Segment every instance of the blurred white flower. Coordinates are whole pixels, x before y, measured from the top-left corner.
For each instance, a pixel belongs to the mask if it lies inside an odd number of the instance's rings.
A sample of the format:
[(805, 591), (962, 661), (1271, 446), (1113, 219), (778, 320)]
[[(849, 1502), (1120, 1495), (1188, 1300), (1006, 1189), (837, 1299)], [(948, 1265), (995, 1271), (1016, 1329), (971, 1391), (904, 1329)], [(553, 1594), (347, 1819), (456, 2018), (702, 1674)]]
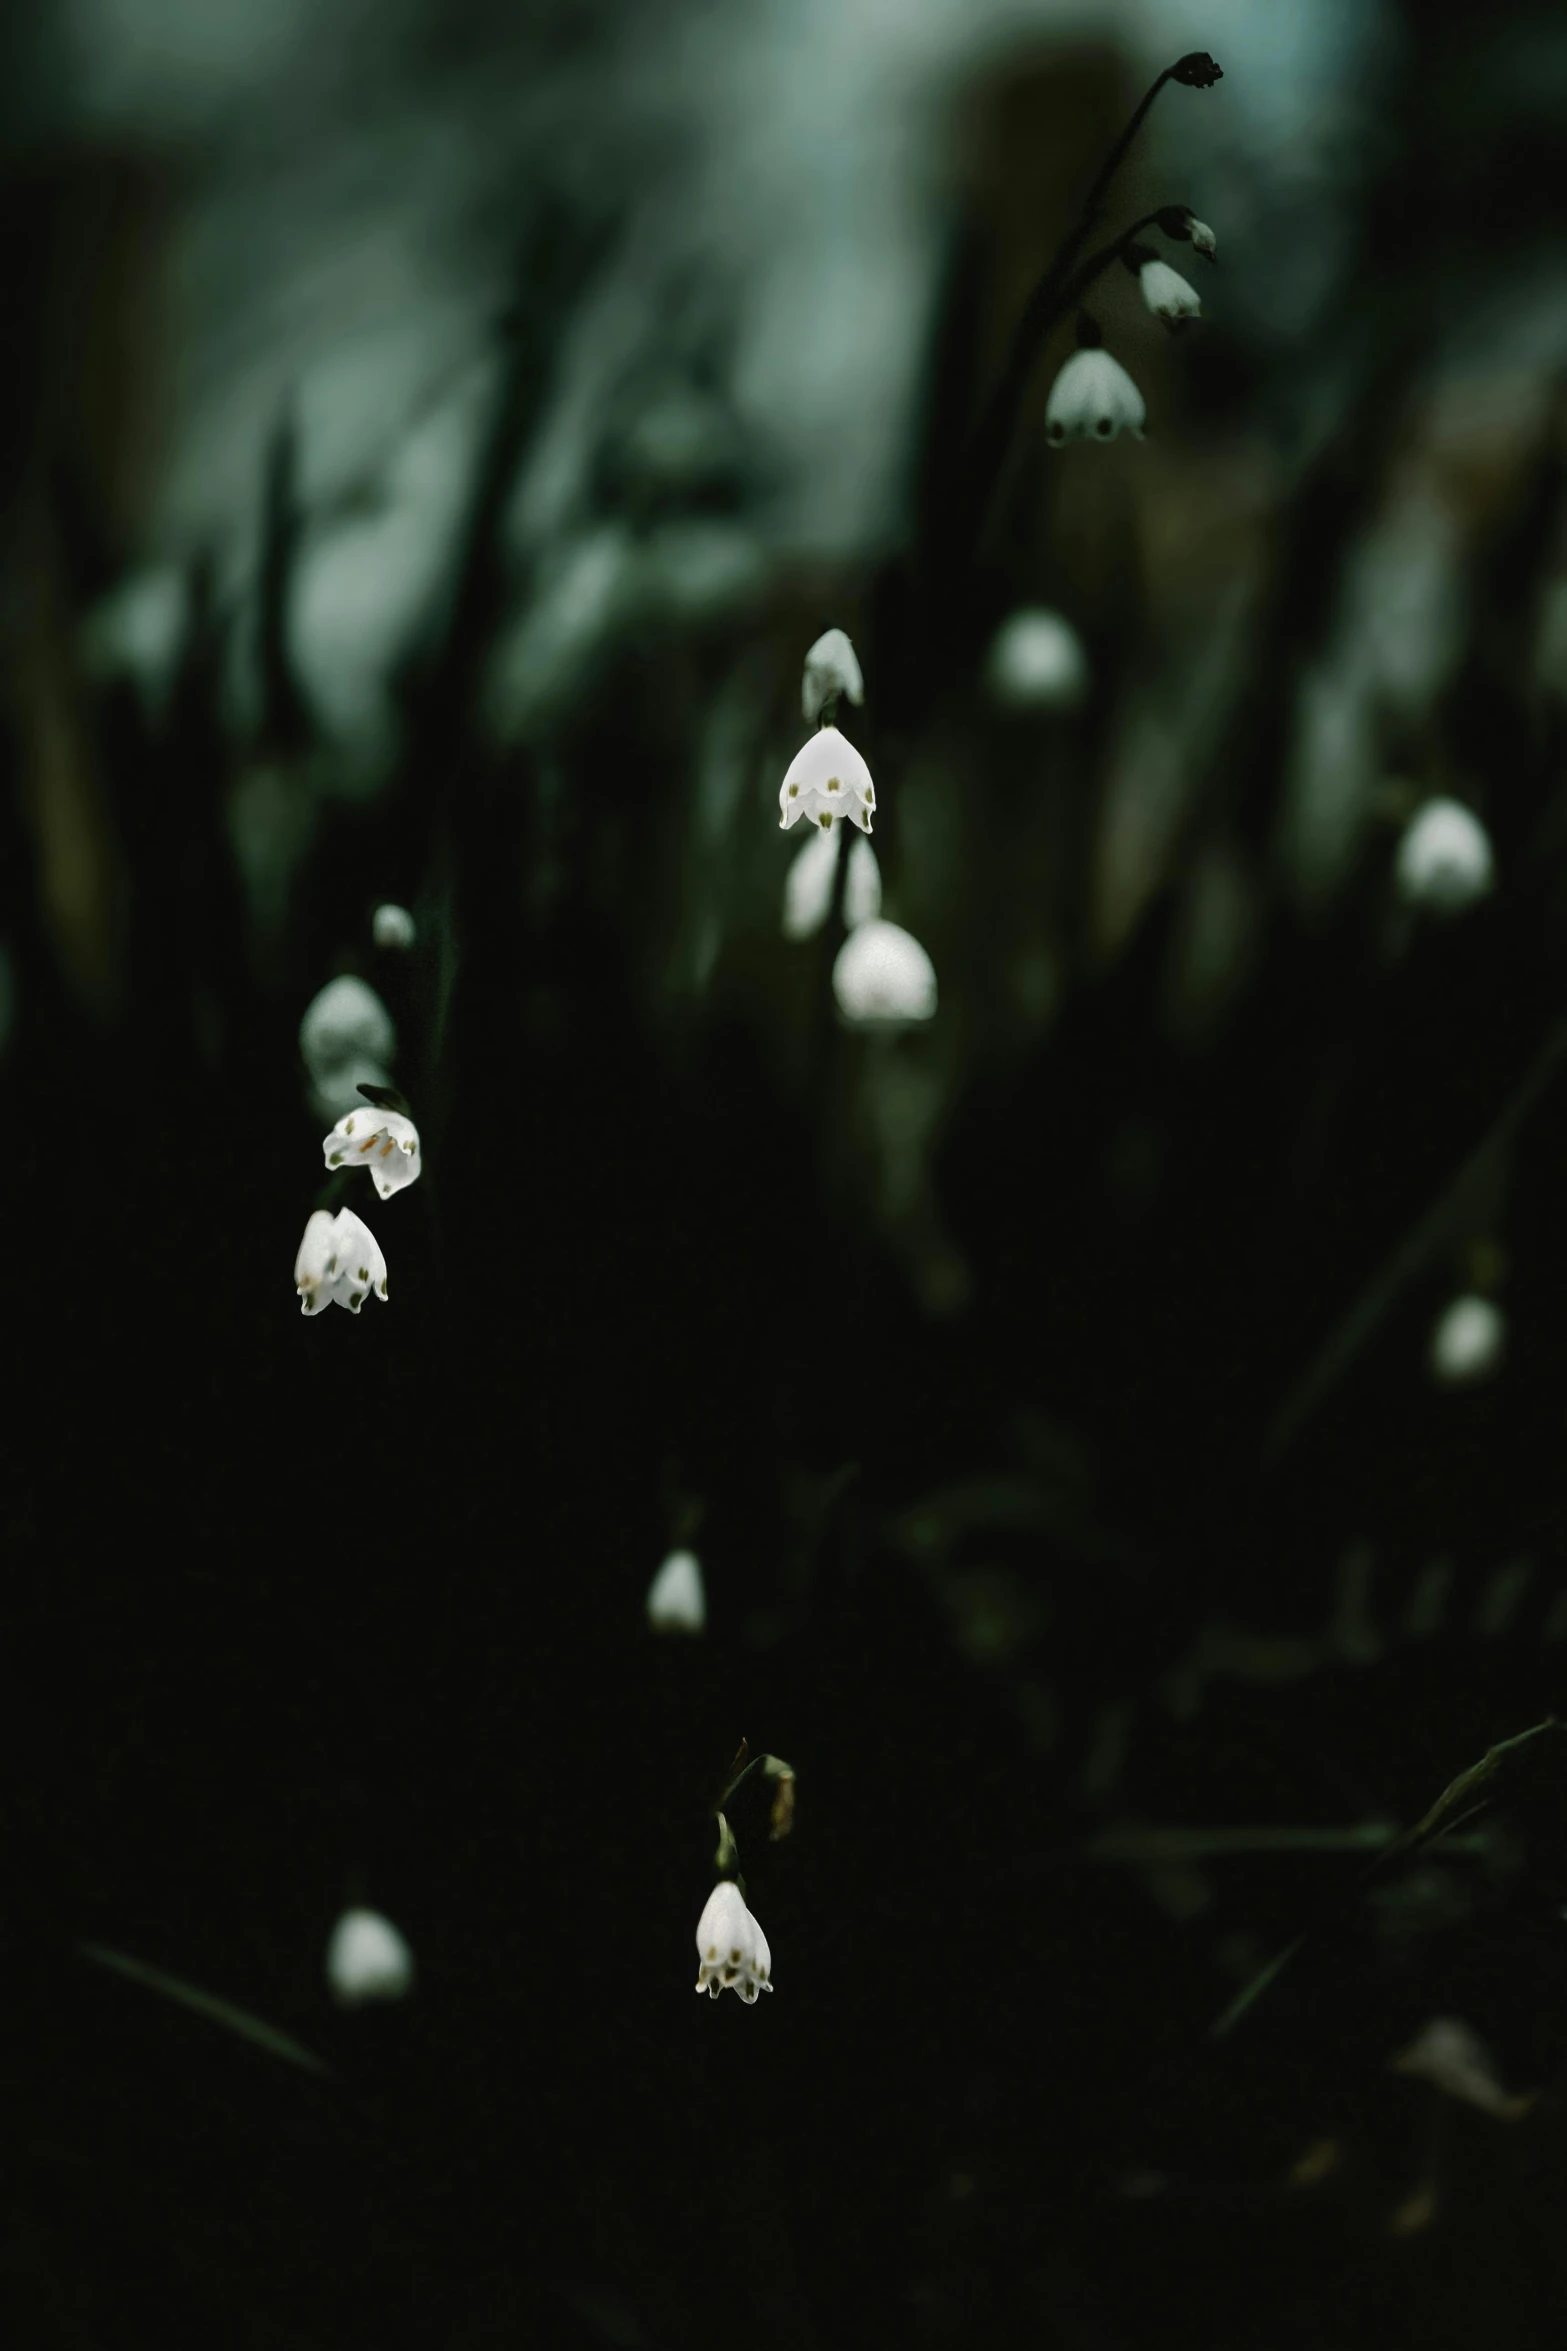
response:
[(832, 985), (840, 1012), (853, 1027), (897, 1028), (933, 1017), (938, 1000), (935, 969), (925, 949), (905, 929), (879, 918), (860, 925), (850, 933), (833, 964)]
[(820, 728), (795, 755), (780, 786), (780, 829), (788, 829), (803, 815), (825, 828), (830, 828), (836, 815), (846, 816), (868, 835), (875, 804), (874, 786), (865, 760), (835, 726)]
[(1430, 1341), (1430, 1365), (1434, 1378), (1446, 1385), (1466, 1384), (1487, 1377), (1498, 1365), (1505, 1341), (1505, 1319), (1492, 1299), (1470, 1293), (1452, 1301), (1435, 1324)]
[(334, 1302), (357, 1313), (372, 1286), (381, 1299), (387, 1299), (387, 1268), (383, 1252), (366, 1226), (352, 1211), (343, 1208), (334, 1215), (319, 1209), (309, 1217), (296, 1259), (295, 1282), (304, 1315), (315, 1315)]
[(1193, 217), (1190, 222), (1188, 230), (1189, 241), (1198, 253), (1211, 260), (1216, 259), (1216, 238), (1214, 230), (1207, 224)]
[(395, 1055), (396, 1033), (392, 1019), (380, 997), (364, 980), (345, 974), (329, 982), (314, 998), (302, 1018), (299, 1034), (300, 1053), (312, 1075), (335, 1067), (356, 1055), (383, 1064), (389, 1063)]
[(706, 1991), (716, 2000), (723, 1988), (733, 1988), (748, 2005), (754, 2003), (760, 1990), (771, 1991), (770, 1953), (766, 1938), (735, 1883), (724, 1881), (716, 1885), (703, 1910), (695, 1936), (701, 1965), (695, 1991)]
[[(797, 942), (813, 935), (823, 926), (829, 912), (839, 850), (836, 832), (814, 828), (791, 864), (784, 885), (783, 935)], [(859, 836), (850, 846), (845, 880), (844, 921), (849, 930), (876, 917), (881, 903), (881, 876), (875, 853), (868, 840)]]
[(353, 2007), (370, 2001), (402, 1999), (411, 1989), (414, 1976), (414, 1959), (407, 1941), (392, 1923), (374, 1910), (355, 1907), (344, 1911), (332, 1932), (326, 1954), (326, 1973), (330, 1991), (339, 2005)]
[(416, 931), (412, 915), (400, 905), (389, 902), (376, 907), (372, 922), (372, 933), (375, 945), (382, 949), (410, 950), (415, 943)]
[(1201, 316), (1201, 302), (1195, 288), (1167, 263), (1155, 258), (1143, 263), (1138, 274), (1143, 298), (1148, 309), (1168, 327), (1179, 328)]
[(1461, 2018), (1435, 2017), (1423, 2029), (1413, 2042), (1390, 2061), (1394, 2070), (1426, 2081), (1441, 2091), (1500, 2120), (1518, 2120), (1532, 2109), (1537, 2094), (1509, 2094), (1498, 2080), (1493, 2059), (1478, 2035)]
[(1105, 442), (1114, 440), (1123, 429), (1142, 439), (1146, 414), (1145, 402), (1128, 372), (1104, 349), (1098, 346), (1076, 350), (1057, 373), (1047, 401), (1045, 436), (1056, 447), (1070, 439), (1090, 438)]
[(331, 1169), (346, 1163), (367, 1166), (382, 1199), (415, 1181), (421, 1172), (419, 1133), (413, 1121), (400, 1113), (372, 1106), (362, 1098), (359, 1108), (340, 1119), (323, 1141), (324, 1163)]
[(1487, 830), (1467, 807), (1449, 797), (1432, 798), (1419, 809), (1402, 837), (1396, 857), (1395, 879), (1400, 894), (1408, 903), (1425, 906), (1441, 914), (1457, 913), (1470, 906), (1490, 890), (1494, 877), (1494, 856)]
[(861, 668), (848, 635), (836, 626), (820, 636), (806, 653), (802, 678), (802, 707), (807, 722), (815, 723), (827, 701), (841, 695), (854, 705), (862, 704), (864, 690)]
[(1086, 690), (1090, 673), (1079, 636), (1063, 616), (1042, 606), (1019, 609), (1004, 622), (993, 641), (987, 661), (986, 681), (993, 700), (1006, 707), (1022, 710), (1067, 709), (1079, 701)]
[(382, 999), (362, 979), (344, 974), (322, 989), (307, 1008), (299, 1030), (300, 1051), (311, 1083), (311, 1101), (315, 1114), (330, 1122), (354, 1107), (362, 1099), (356, 1090), (361, 1082), (381, 1086), (389, 1084), (389, 1066), (396, 1051), (396, 1030)]
[(690, 1550), (675, 1550), (666, 1558), (653, 1579), (646, 1596), (645, 1604), (648, 1623), (655, 1631), (699, 1634), (704, 1629), (706, 1616), (705, 1590), (699, 1562)]

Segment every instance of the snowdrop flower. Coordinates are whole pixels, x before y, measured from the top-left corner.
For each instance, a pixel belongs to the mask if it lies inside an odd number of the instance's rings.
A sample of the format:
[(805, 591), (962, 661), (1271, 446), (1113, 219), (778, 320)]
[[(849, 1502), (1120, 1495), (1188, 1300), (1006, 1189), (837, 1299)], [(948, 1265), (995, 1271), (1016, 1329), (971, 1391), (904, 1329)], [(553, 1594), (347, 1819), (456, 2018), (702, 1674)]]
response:
[(1430, 1367), (1437, 1380), (1446, 1385), (1463, 1385), (1486, 1377), (1498, 1364), (1505, 1340), (1505, 1320), (1493, 1300), (1474, 1294), (1457, 1297), (1446, 1309), (1434, 1327), (1430, 1344)]
[(357, 1313), (372, 1286), (381, 1299), (387, 1299), (387, 1267), (383, 1254), (370, 1231), (352, 1211), (343, 1208), (335, 1216), (319, 1209), (309, 1218), (295, 1263), (295, 1282), (304, 1315), (313, 1316), (334, 1302)]
[(372, 922), (372, 933), (375, 945), (379, 948), (406, 951), (414, 946), (416, 933), (413, 917), (405, 908), (394, 903), (387, 903), (376, 907)]
[(1080, 700), (1088, 684), (1088, 667), (1082, 644), (1073, 628), (1059, 613), (1040, 607), (1019, 609), (1003, 624), (992, 643), (985, 676), (993, 700), (1006, 707), (1021, 710), (1065, 709)]
[(324, 1163), (331, 1169), (344, 1164), (368, 1166), (379, 1196), (384, 1199), (417, 1179), (421, 1171), (419, 1133), (413, 1121), (400, 1113), (370, 1105), (361, 1098), (360, 1107), (339, 1120), (323, 1141)]
[(829, 830), (836, 814), (849, 818), (868, 835), (875, 804), (874, 786), (865, 760), (836, 727), (827, 726), (812, 736), (792, 760), (779, 789), (780, 829), (788, 829), (803, 815)]
[[(792, 862), (784, 886), (783, 935), (792, 940), (804, 940), (820, 930), (829, 912), (840, 845), (833, 830), (814, 829)], [(849, 848), (843, 911), (846, 926), (851, 929), (879, 914), (881, 899), (881, 877), (876, 855), (868, 840), (857, 837)]]
[(693, 1552), (677, 1549), (666, 1558), (649, 1587), (645, 1604), (648, 1623), (655, 1631), (698, 1634), (704, 1630), (706, 1611), (704, 1584), (699, 1563)]
[(1138, 274), (1143, 298), (1148, 309), (1168, 327), (1178, 329), (1201, 316), (1201, 301), (1194, 287), (1166, 262), (1151, 257), (1141, 265)]
[(1533, 2107), (1537, 2094), (1508, 2094), (1498, 2080), (1491, 2055), (1473, 2029), (1458, 2018), (1438, 2017), (1431, 2020), (1411, 2044), (1390, 2061), (1394, 2070), (1426, 2081), (1448, 2095), (1501, 2120), (1518, 2120)]
[(728, 1880), (717, 1883), (702, 1912), (695, 1937), (701, 1964), (695, 1990), (717, 2000), (723, 1987), (733, 1988), (747, 2004), (754, 2004), (760, 1990), (771, 1991), (769, 1947), (760, 1926), (747, 1907), (738, 1887)]
[(1216, 260), (1216, 238), (1214, 230), (1207, 224), (1194, 217), (1190, 219), (1187, 233), (1194, 250), (1209, 260)]
[(1077, 350), (1058, 372), (1047, 400), (1046, 437), (1056, 447), (1070, 439), (1090, 438), (1104, 442), (1114, 440), (1124, 428), (1138, 438), (1144, 437), (1145, 401), (1128, 373), (1103, 347), (1095, 346)]
[(326, 1957), (326, 1973), (330, 1991), (339, 2005), (352, 2007), (376, 2000), (395, 2000), (404, 1997), (412, 1987), (415, 1963), (408, 1943), (395, 1926), (381, 1914), (365, 1908), (350, 1908), (339, 1918), (329, 1941)]
[(395, 1055), (396, 1033), (392, 1019), (380, 997), (362, 979), (346, 974), (328, 983), (311, 1002), (302, 1019), (299, 1034), (300, 1053), (313, 1077), (358, 1056), (380, 1064), (389, 1064)]
[(863, 703), (863, 680), (860, 665), (849, 637), (841, 628), (831, 628), (818, 638), (806, 654), (802, 679), (802, 706), (807, 722), (815, 723), (828, 701), (843, 695), (854, 706)]
[(1408, 903), (1425, 906), (1442, 915), (1465, 910), (1490, 890), (1495, 876), (1492, 845), (1484, 827), (1468, 808), (1451, 798), (1439, 797), (1427, 801), (1416, 813), (1400, 842), (1394, 870), (1398, 892)]
[(937, 985), (934, 967), (924, 948), (906, 930), (878, 918), (858, 926), (849, 934), (835, 961), (832, 976), (833, 991), (842, 1016), (854, 1027), (896, 1028), (931, 1018), (936, 1010)]

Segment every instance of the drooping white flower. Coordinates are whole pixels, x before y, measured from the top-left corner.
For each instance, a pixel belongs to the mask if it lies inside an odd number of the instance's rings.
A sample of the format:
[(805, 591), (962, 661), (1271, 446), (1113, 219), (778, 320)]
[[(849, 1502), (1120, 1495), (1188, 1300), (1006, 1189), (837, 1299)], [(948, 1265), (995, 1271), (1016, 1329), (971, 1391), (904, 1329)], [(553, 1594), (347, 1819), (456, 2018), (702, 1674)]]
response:
[(1476, 816), (1463, 804), (1446, 796), (1428, 800), (1413, 817), (1399, 844), (1395, 867), (1396, 886), (1408, 903), (1424, 906), (1440, 914), (1453, 914), (1468, 908), (1489, 891), (1494, 881), (1494, 858), (1489, 835)]
[(766, 1938), (735, 1883), (723, 1881), (715, 1886), (702, 1912), (695, 1937), (701, 1966), (695, 1989), (699, 1994), (705, 1989), (714, 2000), (724, 1988), (734, 1989), (747, 2004), (754, 2004), (760, 1990), (771, 1991), (770, 1953)]
[(1463, 1385), (1487, 1377), (1498, 1365), (1505, 1342), (1505, 1319), (1493, 1300), (1477, 1294), (1466, 1294), (1452, 1301), (1435, 1324), (1430, 1341), (1430, 1365), (1433, 1375), (1444, 1385)]
[[(784, 884), (783, 935), (792, 940), (802, 940), (819, 932), (829, 913), (840, 843), (834, 830), (815, 828), (794, 858)], [(854, 839), (848, 853), (843, 914), (846, 926), (851, 929), (879, 914), (881, 899), (881, 876), (875, 852), (867, 838)]]
[(324, 1161), (330, 1169), (346, 1164), (367, 1166), (379, 1196), (384, 1199), (416, 1180), (421, 1171), (420, 1140), (414, 1121), (398, 1112), (373, 1106), (361, 1097), (360, 1107), (341, 1118), (323, 1140)]
[(835, 960), (832, 976), (833, 991), (841, 1014), (854, 1027), (892, 1030), (932, 1018), (937, 1006), (937, 983), (934, 967), (925, 949), (905, 929), (878, 918), (858, 926), (849, 935)]
[(295, 1264), (295, 1283), (304, 1315), (313, 1316), (334, 1302), (357, 1314), (372, 1287), (381, 1299), (387, 1299), (387, 1269), (384, 1254), (364, 1223), (347, 1208), (333, 1214), (317, 1209), (308, 1220)]
[(834, 627), (822, 634), (806, 653), (802, 678), (802, 707), (807, 722), (815, 723), (827, 701), (843, 695), (853, 705), (861, 705), (864, 693), (862, 671), (851, 641), (843, 629)]
[(704, 1630), (706, 1615), (705, 1589), (699, 1562), (690, 1550), (677, 1550), (668, 1555), (652, 1580), (645, 1602), (648, 1623), (655, 1631), (697, 1634)]
[(355, 1906), (342, 1913), (328, 1942), (325, 1965), (329, 1989), (340, 2006), (353, 2007), (372, 2001), (401, 1999), (411, 1990), (415, 1973), (412, 1951), (400, 1931), (379, 1912)]
[(874, 786), (865, 760), (835, 726), (820, 728), (795, 756), (784, 776), (779, 795), (781, 829), (789, 829), (802, 815), (829, 830), (836, 816), (846, 816), (868, 835), (876, 800)]
[(1194, 287), (1166, 262), (1156, 258), (1143, 262), (1138, 274), (1143, 298), (1148, 309), (1168, 327), (1178, 328), (1201, 316), (1201, 301)]
[(1046, 406), (1046, 437), (1056, 447), (1070, 439), (1114, 440), (1123, 429), (1140, 438), (1144, 437), (1146, 405), (1131, 376), (1106, 350), (1097, 346), (1077, 350), (1064, 364), (1053, 382)]
[(1216, 238), (1214, 230), (1207, 224), (1193, 217), (1190, 222), (1187, 234), (1194, 250), (1209, 260), (1216, 260)]
[(415, 923), (409, 911), (396, 903), (389, 902), (376, 907), (372, 921), (372, 934), (376, 947), (404, 952), (414, 946), (416, 935)]
[(1412, 2043), (1390, 2061), (1394, 2070), (1426, 2081), (1444, 2093), (1498, 2119), (1508, 2121), (1519, 2120), (1535, 2105), (1537, 2093), (1508, 2093), (1500, 2083), (1491, 2054), (1474, 2030), (1461, 2019), (1443, 2016), (1431, 2019)]
[(300, 1053), (313, 1078), (358, 1056), (384, 1066), (394, 1059), (397, 1031), (381, 998), (362, 979), (344, 974), (328, 983), (313, 999), (302, 1018), (299, 1034)]
[(997, 632), (987, 660), (986, 679), (992, 698), (1004, 707), (1021, 710), (1069, 709), (1081, 699), (1088, 683), (1088, 665), (1080, 638), (1063, 615), (1042, 607), (1027, 607), (1012, 614)]

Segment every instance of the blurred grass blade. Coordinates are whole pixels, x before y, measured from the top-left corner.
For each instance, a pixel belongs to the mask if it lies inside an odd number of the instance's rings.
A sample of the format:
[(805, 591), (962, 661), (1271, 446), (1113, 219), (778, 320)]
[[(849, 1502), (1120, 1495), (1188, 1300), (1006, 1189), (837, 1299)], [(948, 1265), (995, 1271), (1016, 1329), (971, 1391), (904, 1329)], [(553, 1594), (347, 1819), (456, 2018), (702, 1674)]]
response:
[(74, 1946), (81, 1956), (189, 2009), (259, 2047), (307, 2071), (326, 2076), (330, 2069), (310, 2051), (276, 2028), (234, 2004), (129, 1955), (85, 1941)]

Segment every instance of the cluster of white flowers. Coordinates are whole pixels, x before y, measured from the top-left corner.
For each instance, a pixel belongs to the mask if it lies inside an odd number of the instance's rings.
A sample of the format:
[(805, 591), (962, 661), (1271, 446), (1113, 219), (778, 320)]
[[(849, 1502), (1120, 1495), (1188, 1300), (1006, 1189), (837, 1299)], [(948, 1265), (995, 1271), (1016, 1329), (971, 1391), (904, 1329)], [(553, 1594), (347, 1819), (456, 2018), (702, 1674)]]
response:
[[(847, 936), (835, 959), (831, 982), (841, 1017), (854, 1027), (896, 1029), (931, 1018), (936, 1008), (936, 977), (928, 954), (909, 933), (881, 918), (882, 884), (880, 869), (868, 839), (851, 845), (845, 869), (842, 913)], [(784, 884), (783, 928), (787, 938), (800, 941), (821, 931), (831, 908), (840, 855), (834, 819), (844, 815), (868, 836), (875, 805), (875, 787), (864, 759), (833, 724), (822, 725), (790, 763), (780, 788), (781, 827), (787, 830), (804, 814), (818, 828), (799, 852)], [(840, 694), (858, 705), (865, 695), (861, 669), (851, 641), (841, 629), (828, 630), (805, 656), (801, 701), (808, 717), (835, 705)]]
[[(330, 983), (311, 1003), (301, 1023), (300, 1042), (316, 1105), (338, 1109), (346, 1092), (347, 1104), (322, 1142), (326, 1168), (360, 1165), (368, 1168), (381, 1200), (416, 1181), (421, 1171), (420, 1138), (412, 1118), (378, 1098), (390, 1093), (386, 1067), (395, 1052), (395, 1029), (383, 1003), (364, 982), (346, 975)], [(296, 1257), (294, 1279), (303, 1314), (312, 1317), (334, 1302), (357, 1314), (370, 1291), (383, 1300), (388, 1296), (386, 1259), (372, 1232), (351, 1209), (318, 1210), (310, 1216)], [(381, 907), (375, 919), (378, 940), (386, 929), (381, 917), (396, 914), (408, 931), (392, 926), (399, 944), (412, 939), (412, 921), (401, 908)]]
[(772, 1991), (768, 1941), (735, 1882), (725, 1880), (715, 1885), (702, 1912), (695, 1935), (700, 1964), (695, 1990), (716, 2000), (724, 1988), (733, 1989), (746, 2004), (753, 2004), (761, 1991)]
[[(1054, 447), (1076, 438), (1110, 442), (1125, 431), (1141, 439), (1146, 421), (1146, 403), (1128, 371), (1102, 347), (1098, 326), (1084, 313), (1078, 321), (1079, 348), (1062, 366), (1052, 384), (1046, 407), (1046, 437)], [(1200, 297), (1188, 280), (1144, 245), (1133, 242), (1123, 246), (1120, 259), (1137, 280), (1146, 307), (1171, 333), (1183, 330), (1203, 315)], [(1210, 262), (1216, 258), (1215, 232), (1183, 207), (1169, 207), (1157, 217), (1165, 234), (1188, 243)]]

